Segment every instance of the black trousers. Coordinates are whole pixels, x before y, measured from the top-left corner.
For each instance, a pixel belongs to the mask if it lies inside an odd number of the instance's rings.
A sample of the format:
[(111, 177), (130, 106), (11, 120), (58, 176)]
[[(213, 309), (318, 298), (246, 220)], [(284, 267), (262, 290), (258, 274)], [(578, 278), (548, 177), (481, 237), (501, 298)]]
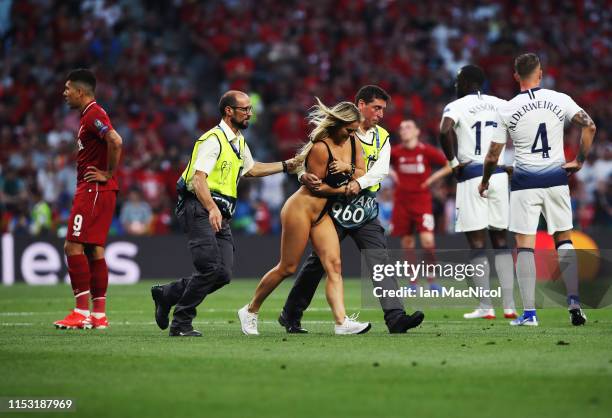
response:
[[(304, 312), (310, 304), (320, 281), (325, 273), (324, 269), (317, 254), (313, 251), (307, 259), (298, 274), (283, 308), (283, 314), (288, 321), (293, 322), (300, 321)], [(369, 250), (366, 254), (366, 262), (370, 272), (373, 265), (387, 263), (388, 257), (384, 229), (376, 219), (356, 229), (347, 229), (335, 224), (340, 242), (348, 235), (352, 238), (360, 251)], [(385, 322), (389, 325), (400, 315), (406, 315), (402, 302), (399, 298), (379, 298), (384, 315)], [(375, 284), (385, 289), (398, 289), (397, 281), (393, 278), (387, 278)]]
[(205, 297), (226, 285), (230, 282), (234, 248), (233, 240), (228, 221), (224, 220), (222, 229), (215, 234), (209, 222), (209, 213), (194, 196), (188, 196), (185, 201), (183, 208), (177, 212), (178, 220), (188, 237), (188, 244), (195, 272), (189, 277), (180, 279), (164, 286), (164, 297), (167, 303), (175, 306), (171, 328), (190, 329), (192, 321), (197, 316), (196, 307), (201, 304)]

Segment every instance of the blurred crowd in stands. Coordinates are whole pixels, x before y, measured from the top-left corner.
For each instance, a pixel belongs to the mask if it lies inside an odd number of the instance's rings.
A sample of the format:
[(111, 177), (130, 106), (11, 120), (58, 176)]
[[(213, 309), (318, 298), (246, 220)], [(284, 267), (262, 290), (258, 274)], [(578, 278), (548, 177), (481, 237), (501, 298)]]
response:
[[(291, 157), (309, 131), (304, 118), (316, 95), (329, 104), (352, 98), (361, 84), (379, 84), (393, 96), (382, 124), (394, 135), (402, 119), (414, 119), (421, 127), (422, 139), (435, 145), (442, 108), (454, 98), (453, 78), (459, 68), (468, 63), (481, 64), (488, 76), (487, 91), (507, 100), (518, 92), (512, 76), (512, 60), (519, 52), (532, 51), (540, 55), (545, 73), (544, 86), (570, 94), (594, 119), (598, 127), (595, 146), (584, 169), (571, 180), (577, 227), (612, 226), (612, 107), (610, 98), (612, 74), (612, 11), (607, 0), (467, 1), (320, 0), (316, 1), (238, 0), (213, 1), (163, 0), (1, 0), (0, 5), (0, 224), (2, 232), (63, 235), (75, 187), (75, 137), (79, 122), (79, 113), (68, 109), (61, 96), (67, 72), (76, 67), (91, 67), (98, 77), (97, 97), (125, 142), (119, 177), (121, 187), (112, 234), (167, 234), (176, 229), (172, 210), (176, 199), (175, 182), (188, 160), (195, 139), (219, 121), (217, 102), (221, 93), (231, 88), (250, 93), (255, 112), (246, 136), (256, 160), (269, 161)], [(255, 181), (243, 179), (234, 224), (235, 232), (266, 234), (279, 232), (278, 215), (287, 194), (297, 187), (296, 180), (282, 174)], [(454, 183), (449, 178), (433, 186), (437, 227), (439, 233), (453, 231)], [(388, 179), (380, 195), (382, 221), (387, 224), (392, 206), (392, 183)], [(580, 132), (570, 128), (566, 141), (568, 157), (575, 153)]]

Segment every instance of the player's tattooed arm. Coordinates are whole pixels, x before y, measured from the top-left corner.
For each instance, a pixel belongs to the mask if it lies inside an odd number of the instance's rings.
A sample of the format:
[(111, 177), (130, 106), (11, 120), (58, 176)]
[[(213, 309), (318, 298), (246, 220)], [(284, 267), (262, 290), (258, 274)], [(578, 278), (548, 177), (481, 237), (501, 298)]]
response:
[(580, 111), (576, 113), (572, 119), (572, 123), (584, 127), (591, 127), (595, 130), (595, 124), (591, 118), (584, 110), (580, 110)]
[(584, 110), (580, 110), (572, 119), (572, 123), (576, 124), (582, 128), (582, 131), (580, 147), (578, 154), (576, 158), (580, 163), (584, 162), (590, 150), (596, 129), (595, 124), (591, 118)]
[(484, 161), (483, 174), (481, 182), (479, 186), (479, 191), (480, 195), (484, 197), (484, 193), (488, 188), (490, 178), (495, 170), (497, 166), (498, 161), (505, 144), (495, 142), (491, 142), (490, 146)]
[(580, 110), (572, 119), (572, 123), (582, 128), (579, 151), (575, 159), (563, 165), (568, 174), (572, 174), (580, 170), (590, 151), (596, 130), (595, 124), (589, 115), (584, 110)]

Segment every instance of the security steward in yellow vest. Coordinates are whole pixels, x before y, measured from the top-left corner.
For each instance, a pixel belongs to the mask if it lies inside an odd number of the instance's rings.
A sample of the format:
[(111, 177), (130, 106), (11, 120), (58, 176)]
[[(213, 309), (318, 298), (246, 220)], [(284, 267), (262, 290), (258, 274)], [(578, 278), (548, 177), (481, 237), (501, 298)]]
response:
[(255, 162), (241, 132), (247, 128), (253, 111), (248, 94), (238, 91), (228, 91), (220, 98), (219, 107), (222, 118), (221, 122), (196, 140), (191, 157), (177, 184), (179, 199), (176, 210), (178, 221), (186, 234), (195, 272), (191, 277), (183, 278), (163, 286), (154, 286), (151, 291), (156, 308), (155, 313), (156, 322), (161, 329), (168, 328), (170, 307), (175, 305), (172, 322), (169, 332), (170, 336), (202, 336), (200, 332), (193, 329), (192, 322), (196, 315), (196, 308), (205, 297), (229, 283), (231, 278), (234, 245), (230, 228), (230, 221), (236, 206), (238, 182), (241, 176), (260, 177), (282, 172), (294, 171), (298, 164), (295, 159), (272, 163)]
[[(389, 133), (377, 124), (382, 120), (387, 103), (391, 97), (379, 86), (368, 85), (361, 88), (355, 98), (355, 103), (360, 110), (363, 118), (357, 134), (363, 149), (366, 168), (365, 175), (349, 183), (348, 188), (353, 198), (348, 201), (340, 199), (331, 205), (330, 214), (334, 222), (341, 242), (348, 234), (353, 239), (360, 251), (367, 250), (366, 259), (369, 266), (386, 263), (388, 259), (386, 240), (383, 228), (378, 220), (378, 204), (376, 200), (376, 191), (380, 188), (380, 184), (389, 171), (390, 157), (390, 148)], [(288, 333), (307, 333), (301, 326), (301, 317), (311, 302), (317, 287), (325, 272), (316, 253), (312, 252), (299, 272), (279, 318), (279, 323), (286, 328)], [(390, 333), (404, 333), (409, 329), (419, 325), (424, 317), (423, 312), (417, 311), (407, 316), (400, 298), (379, 298), (387, 327)], [(299, 171), (300, 181), (312, 190), (316, 191), (321, 181), (315, 175)], [(395, 278), (389, 278), (375, 284), (386, 290), (398, 289)]]

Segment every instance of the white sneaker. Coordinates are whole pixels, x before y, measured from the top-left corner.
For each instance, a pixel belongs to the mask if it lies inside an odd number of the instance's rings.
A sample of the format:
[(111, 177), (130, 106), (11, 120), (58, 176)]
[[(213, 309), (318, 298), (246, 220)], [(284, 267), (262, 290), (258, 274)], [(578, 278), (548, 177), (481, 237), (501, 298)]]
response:
[(344, 322), (340, 325), (335, 325), (335, 334), (338, 335), (361, 334), (365, 333), (369, 331), (371, 327), (371, 323), (357, 322), (358, 314), (356, 314), (349, 317), (345, 315)]
[(524, 314), (510, 322), (511, 327), (512, 326), (538, 326), (538, 321), (536, 316), (535, 315), (528, 317), (527, 318)]
[(466, 319), (476, 319), (480, 318), (485, 319), (494, 319), (496, 318), (494, 309), (486, 309), (478, 308), (473, 311), (469, 313), (464, 314), (463, 317)]
[(248, 309), (248, 304), (242, 308), (238, 311), (238, 315), (241, 325), (242, 332), (246, 335), (259, 335), (258, 330), (257, 321), (258, 323), (258, 314), (249, 312)]
[(504, 309), (504, 318), (509, 319), (514, 319), (518, 318), (518, 315), (515, 309)]

